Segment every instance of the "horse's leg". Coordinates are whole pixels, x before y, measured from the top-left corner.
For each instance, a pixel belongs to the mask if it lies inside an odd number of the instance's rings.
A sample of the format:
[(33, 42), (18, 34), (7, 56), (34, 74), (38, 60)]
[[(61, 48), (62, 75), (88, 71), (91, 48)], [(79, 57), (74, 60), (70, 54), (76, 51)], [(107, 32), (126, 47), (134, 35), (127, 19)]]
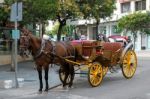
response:
[(40, 86), (39, 91), (41, 92), (43, 88), (42, 75), (42, 68), (40, 67), (41, 68), (37, 68), (38, 73), (39, 77)]
[(71, 77), (70, 76), (70, 80), (69, 87), (71, 87), (73, 83), (75, 72), (74, 74), (74, 69), (73, 65), (70, 64), (69, 67), (69, 73)]
[(67, 81), (66, 83), (69, 73), (65, 71), (65, 76), (63, 84), (63, 88), (64, 87), (67, 85)]
[(67, 63), (65, 63), (61, 66), (64, 66), (62, 67), (65, 74), (64, 80), (63, 82), (63, 86), (64, 88), (67, 84), (67, 81), (66, 83), (69, 73), (69, 68)]
[(45, 82), (46, 84), (45, 91), (48, 91), (49, 87), (48, 82), (48, 76), (49, 66), (47, 66), (43, 69), (45, 69)]

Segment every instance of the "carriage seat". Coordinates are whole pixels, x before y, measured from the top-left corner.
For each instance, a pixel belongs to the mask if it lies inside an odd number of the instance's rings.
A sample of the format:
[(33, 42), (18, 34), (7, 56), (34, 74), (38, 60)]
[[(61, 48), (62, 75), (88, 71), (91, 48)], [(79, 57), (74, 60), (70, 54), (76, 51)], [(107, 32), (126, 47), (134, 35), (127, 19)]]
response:
[(82, 55), (85, 56), (91, 56), (92, 54), (93, 48), (97, 46), (98, 46), (98, 42), (94, 40), (86, 40), (88, 41), (83, 41), (82, 46)]
[(100, 42), (95, 40), (76, 40), (71, 42), (73, 46), (75, 46), (80, 54), (83, 56), (89, 56), (87, 57), (91, 56), (93, 49), (93, 47), (99, 46), (100, 44)]

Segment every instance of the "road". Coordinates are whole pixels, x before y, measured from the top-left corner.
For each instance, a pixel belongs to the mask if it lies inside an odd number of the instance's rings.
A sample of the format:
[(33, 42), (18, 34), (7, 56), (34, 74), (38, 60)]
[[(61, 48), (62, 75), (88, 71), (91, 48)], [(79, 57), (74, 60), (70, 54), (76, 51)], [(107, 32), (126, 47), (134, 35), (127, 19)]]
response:
[[(62, 87), (60, 86), (55, 88), (51, 90), (47, 93), (38, 94), (37, 92), (26, 95), (23, 95), (14, 97), (14, 99), (150, 99), (150, 86), (149, 88), (150, 81), (149, 77), (150, 73), (150, 68), (149, 63), (150, 65), (150, 60), (146, 59), (147, 60), (141, 59), (138, 62), (138, 67), (134, 77), (133, 78), (128, 80), (124, 78), (120, 70), (118, 73), (114, 73), (112, 74), (108, 73), (103, 80), (101, 86), (92, 88), (91, 87), (88, 82), (86, 78), (77, 78), (74, 82), (74, 88), (67, 90), (62, 89)], [(34, 90), (36, 90), (35, 88)], [(11, 98), (13, 99), (13, 97)], [(5, 99), (7, 99), (6, 97)]]
[[(48, 93), (44, 92), (41, 94), (40, 95), (37, 91), (38, 85), (34, 86), (28, 86), (25, 88), (13, 89), (0, 91), (0, 99), (44, 99), (150, 99), (150, 77), (149, 79), (150, 71), (150, 58), (142, 58), (138, 59), (138, 65), (137, 70), (134, 77), (133, 78), (128, 80), (124, 78), (120, 70), (118, 73), (108, 73), (104, 78), (102, 84), (98, 87), (96, 87), (92, 88), (89, 84), (87, 78), (84, 77), (76, 78), (74, 82), (73, 88), (68, 90), (69, 89), (63, 89), (62, 86), (59, 86), (53, 89), (49, 90), (49, 92)], [(13, 94), (13, 96), (10, 95)]]
[[(104, 78), (102, 83), (101, 86), (93, 88), (90, 87), (86, 78), (84, 81), (79, 79), (74, 83), (74, 87), (71, 91), (70, 89), (69, 92), (63, 94), (75, 96), (79, 97), (79, 98), (73, 98), (76, 99), (80, 99), (81, 96), (84, 99), (150, 99), (150, 77), (149, 79), (150, 71), (150, 60), (139, 60), (138, 63), (138, 67), (135, 76), (131, 79), (128, 80), (123, 77), (121, 72), (114, 74), (107, 74), (105, 78)], [(51, 91), (51, 92), (55, 92), (53, 91), (57, 90), (59, 91), (59, 88), (56, 88)], [(73, 99), (71, 98), (65, 98), (68, 99)], [(63, 93), (61, 92), (60, 92), (61, 94)], [(58, 95), (59, 97), (59, 94)]]

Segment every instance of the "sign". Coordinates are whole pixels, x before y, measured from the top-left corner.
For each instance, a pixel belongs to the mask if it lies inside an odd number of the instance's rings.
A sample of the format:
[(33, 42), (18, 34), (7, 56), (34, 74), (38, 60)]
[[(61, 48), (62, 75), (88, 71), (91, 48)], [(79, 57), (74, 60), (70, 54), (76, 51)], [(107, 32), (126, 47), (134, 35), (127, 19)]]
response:
[(12, 38), (15, 39), (19, 39), (20, 37), (20, 31), (18, 30), (12, 30)]
[(11, 10), (11, 14), (10, 21), (22, 21), (22, 2), (17, 3), (17, 2), (13, 4), (12, 3)]

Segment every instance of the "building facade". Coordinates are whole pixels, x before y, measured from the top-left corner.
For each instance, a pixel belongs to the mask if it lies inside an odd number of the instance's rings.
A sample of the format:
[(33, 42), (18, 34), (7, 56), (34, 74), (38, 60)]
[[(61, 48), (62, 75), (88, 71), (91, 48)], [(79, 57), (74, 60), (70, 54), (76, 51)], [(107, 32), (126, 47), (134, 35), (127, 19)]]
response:
[[(150, 0), (116, 0), (116, 9), (113, 14), (111, 19), (107, 20), (103, 20), (101, 24), (99, 26), (99, 31), (106, 34), (107, 36), (112, 35), (116, 35), (118, 33), (117, 28), (117, 21), (123, 16), (133, 13), (137, 11), (149, 11), (150, 9)], [(150, 35), (144, 34), (141, 35), (140, 31), (137, 36), (135, 48), (136, 48), (136, 50), (146, 49), (150, 49)], [(132, 36), (131, 33), (127, 33), (127, 36)]]

